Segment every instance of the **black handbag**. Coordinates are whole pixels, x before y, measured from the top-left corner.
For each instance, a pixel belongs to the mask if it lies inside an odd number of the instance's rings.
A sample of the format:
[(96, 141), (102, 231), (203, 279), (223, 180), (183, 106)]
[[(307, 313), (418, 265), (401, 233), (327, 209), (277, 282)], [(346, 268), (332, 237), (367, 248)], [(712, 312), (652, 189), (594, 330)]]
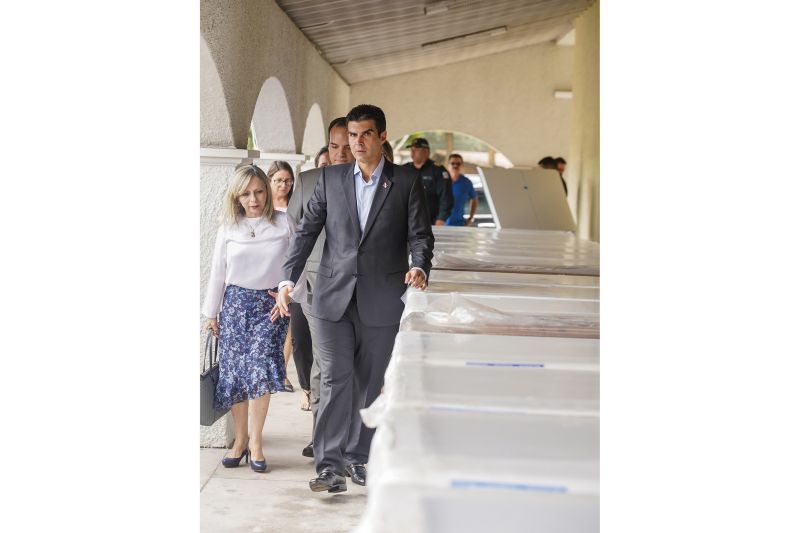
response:
[(228, 412), (228, 409), (221, 410), (214, 407), (214, 398), (215, 392), (219, 378), (219, 367), (217, 351), (218, 349), (218, 339), (214, 336), (212, 331), (209, 330), (206, 343), (203, 366), (203, 370), (200, 375), (200, 424), (204, 426), (211, 426), (221, 417)]

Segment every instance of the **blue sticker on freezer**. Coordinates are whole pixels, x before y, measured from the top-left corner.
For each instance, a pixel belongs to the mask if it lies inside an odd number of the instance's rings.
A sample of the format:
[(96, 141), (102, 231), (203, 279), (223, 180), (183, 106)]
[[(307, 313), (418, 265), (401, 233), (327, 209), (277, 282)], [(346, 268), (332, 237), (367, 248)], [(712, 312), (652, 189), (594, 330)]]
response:
[(554, 485), (542, 485), (519, 483), (507, 483), (491, 482), (475, 480), (451, 480), (451, 488), (458, 488), (496, 489), (539, 492), (554, 493), (567, 493), (567, 487)]
[(543, 368), (546, 366), (542, 363), (515, 363), (493, 362), (468, 361), (464, 364), (467, 366), (477, 366), (500, 367), (513, 367), (536, 368)]

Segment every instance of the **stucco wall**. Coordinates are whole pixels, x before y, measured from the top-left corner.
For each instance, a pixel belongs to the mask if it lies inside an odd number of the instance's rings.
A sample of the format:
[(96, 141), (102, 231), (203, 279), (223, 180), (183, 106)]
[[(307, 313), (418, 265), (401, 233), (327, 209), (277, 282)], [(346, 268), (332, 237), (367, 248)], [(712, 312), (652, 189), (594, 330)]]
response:
[(578, 235), (582, 238), (598, 241), (600, 237), (599, 218), (600, 148), (599, 109), (599, 1), (597, 1), (575, 21), (576, 36), (573, 83), (573, 115), (571, 133), (571, 148), (567, 166), (566, 177), (570, 191), (569, 202), (576, 216)]
[[(201, 90), (201, 146), (246, 148), (248, 132), (258, 96), (264, 82), (272, 75), (279, 80), (285, 92), (292, 121), (295, 152), (300, 150), (307, 116), (312, 104), (318, 104), (326, 121), (346, 113), (349, 105), (349, 87), (322, 57), (282, 10), (271, 0), (201, 0), (200, 13), (201, 35), (209, 51), (221, 83), (229, 123), (228, 132), (218, 124), (222, 115), (218, 110), (221, 102), (211, 93)], [(210, 78), (206, 63), (201, 62), (201, 79)], [(262, 145), (261, 150), (270, 151), (271, 147)]]
[(391, 139), (413, 131), (441, 129), (470, 134), (488, 143), (504, 154), (517, 166), (533, 166), (545, 155), (568, 157), (571, 100), (558, 100), (553, 97), (553, 90), (572, 88), (572, 47), (547, 44), (522, 48), (430, 69), (355, 84), (351, 86), (350, 104), (370, 103), (380, 106), (387, 115), (387, 130)]

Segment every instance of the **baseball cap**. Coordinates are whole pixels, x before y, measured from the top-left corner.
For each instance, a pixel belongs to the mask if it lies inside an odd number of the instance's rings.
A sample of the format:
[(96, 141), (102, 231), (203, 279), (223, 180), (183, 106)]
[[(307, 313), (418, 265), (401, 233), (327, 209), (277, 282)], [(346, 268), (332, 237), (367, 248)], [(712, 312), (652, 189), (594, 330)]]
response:
[(415, 138), (411, 143), (406, 146), (406, 148), (414, 147), (419, 148), (423, 148), (430, 149), (429, 143), (428, 143), (427, 139), (423, 138)]

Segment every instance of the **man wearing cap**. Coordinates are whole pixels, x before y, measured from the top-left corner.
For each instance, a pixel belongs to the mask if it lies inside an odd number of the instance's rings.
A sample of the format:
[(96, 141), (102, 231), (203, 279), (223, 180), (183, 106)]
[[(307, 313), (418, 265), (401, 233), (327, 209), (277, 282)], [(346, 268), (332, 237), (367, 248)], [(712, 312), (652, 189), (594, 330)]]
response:
[(444, 168), (436, 164), (429, 158), (430, 148), (426, 138), (416, 138), (406, 147), (411, 149), (411, 155), (412, 161), (403, 165), (415, 171), (422, 181), (430, 217), (431, 224), (444, 225), (451, 213), (453, 206), (453, 196), (450, 176)]

